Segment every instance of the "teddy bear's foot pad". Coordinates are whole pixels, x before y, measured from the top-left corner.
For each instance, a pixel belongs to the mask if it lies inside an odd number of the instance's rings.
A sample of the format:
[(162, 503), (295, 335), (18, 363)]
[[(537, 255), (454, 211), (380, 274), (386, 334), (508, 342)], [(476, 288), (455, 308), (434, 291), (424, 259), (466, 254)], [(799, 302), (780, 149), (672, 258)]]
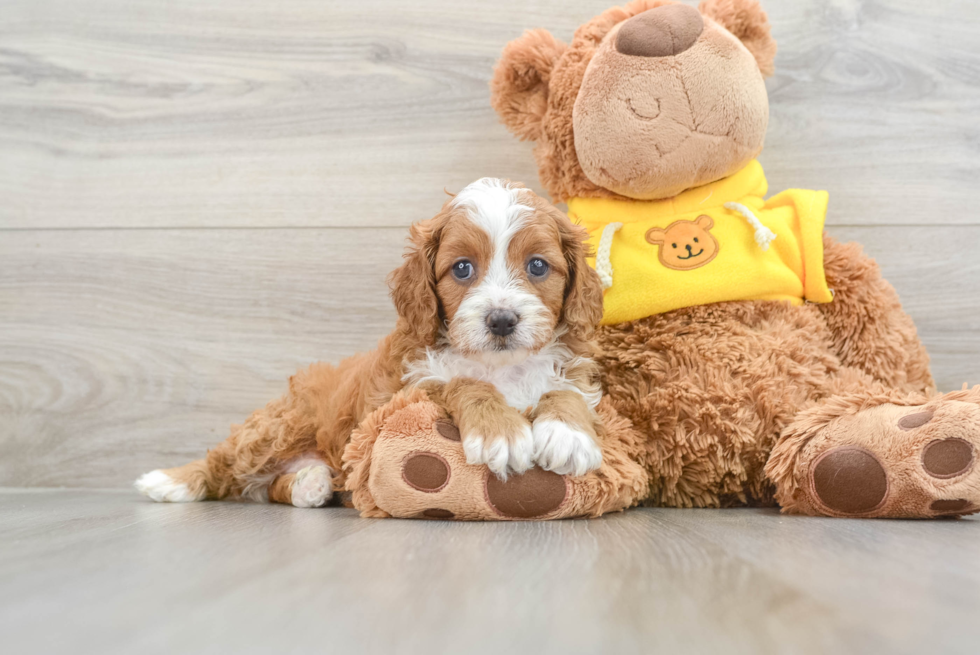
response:
[[(371, 449), (367, 488), (355, 494), (355, 505), (369, 516), (449, 520), (537, 520), (599, 515), (605, 512), (622, 509), (634, 503), (645, 490), (646, 481), (644, 471), (630, 459), (616, 450), (616, 446), (629, 441), (620, 434), (607, 435), (603, 464), (599, 470), (580, 477), (565, 476), (535, 467), (520, 475), (510, 475), (505, 481), (492, 474), (486, 466), (467, 464), (458, 429), (436, 404), (426, 401), (409, 404), (385, 417)], [(613, 431), (633, 430), (620, 418), (609, 416)]]
[(487, 467), (468, 464), (461, 443), (458, 430), (450, 419), (404, 410), (388, 419), (385, 431), (374, 446), (371, 480), (371, 490), (379, 506), (395, 517), (412, 518), (474, 520), (556, 518), (567, 515), (566, 501), (569, 497), (569, 484), (563, 476), (535, 467), (520, 475), (510, 475), (505, 481), (492, 474)]
[(802, 488), (804, 513), (855, 517), (927, 518), (968, 514), (980, 511), (980, 467), (976, 461), (980, 443), (980, 404), (943, 397), (922, 406), (882, 405), (838, 418), (830, 423), (810, 446), (814, 455)]
[[(564, 477), (535, 467), (521, 475), (509, 477), (505, 482), (492, 474), (485, 479), (485, 500), (499, 516), (500, 519), (526, 519), (543, 518), (559, 509), (565, 501), (568, 491)], [(454, 512), (446, 509), (433, 507), (422, 511), (415, 518), (447, 520), (458, 518)]]

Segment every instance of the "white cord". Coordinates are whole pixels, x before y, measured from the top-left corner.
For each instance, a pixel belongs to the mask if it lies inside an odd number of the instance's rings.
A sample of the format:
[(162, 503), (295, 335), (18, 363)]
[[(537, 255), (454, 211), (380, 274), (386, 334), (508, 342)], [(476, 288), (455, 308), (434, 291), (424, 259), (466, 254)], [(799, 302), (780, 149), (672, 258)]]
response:
[(759, 220), (749, 208), (739, 203), (733, 202), (724, 203), (725, 208), (736, 212), (742, 215), (755, 229), (755, 239), (760, 248), (764, 251), (768, 251), (770, 243), (778, 236), (775, 233), (765, 226)]
[(613, 270), (610, 259), (612, 242), (615, 232), (624, 226), (622, 222), (614, 222), (606, 225), (603, 229), (596, 255), (596, 271), (600, 278), (603, 289), (611, 288), (613, 281)]

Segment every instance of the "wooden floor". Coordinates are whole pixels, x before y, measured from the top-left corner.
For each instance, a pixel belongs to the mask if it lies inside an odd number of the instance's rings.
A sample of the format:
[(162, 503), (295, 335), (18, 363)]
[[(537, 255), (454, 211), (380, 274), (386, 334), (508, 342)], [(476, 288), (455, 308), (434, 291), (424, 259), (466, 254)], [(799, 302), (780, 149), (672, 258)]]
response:
[[(980, 652), (980, 520), (921, 523), (800, 520), (757, 511), (637, 511), (592, 522), (473, 525), (361, 520), (348, 511), (223, 504), (157, 507), (124, 490), (144, 470), (183, 464), (226, 436), (229, 426), (280, 393), (296, 368), (369, 348), (394, 324), (383, 278), (398, 262), (408, 223), (434, 215), (449, 191), (482, 176), (504, 176), (540, 189), (530, 147), (507, 134), (489, 106), (488, 79), (501, 48), (528, 27), (548, 27), (559, 39), (618, 0), (357, 0), (3, 0), (0, 4), (0, 486), (12, 488), (0, 495), (0, 649), (4, 652), (353, 652)], [(774, 192), (793, 186), (830, 191), (829, 231), (841, 239), (860, 241), (879, 262), (918, 325), (942, 390), (980, 382), (980, 119), (980, 3), (957, 0), (763, 0), (780, 47), (770, 88), (771, 122), (763, 162)]]
[(923, 522), (842, 520), (782, 517), (769, 510), (636, 510), (591, 521), (477, 524), (362, 519), (349, 509), (302, 510), (283, 506), (218, 503), (159, 505), (120, 492), (0, 491), (0, 631), (6, 653), (422, 653), (822, 653), (977, 653), (980, 635), (980, 519)]

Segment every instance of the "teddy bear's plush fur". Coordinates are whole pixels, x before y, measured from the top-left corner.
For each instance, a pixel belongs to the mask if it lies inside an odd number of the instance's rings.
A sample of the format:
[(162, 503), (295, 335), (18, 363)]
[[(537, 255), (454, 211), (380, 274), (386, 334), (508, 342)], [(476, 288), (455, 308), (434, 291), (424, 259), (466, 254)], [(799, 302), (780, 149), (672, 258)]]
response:
[[(538, 508), (537, 518), (598, 514), (639, 502), (680, 507), (713, 507), (777, 503), (787, 512), (834, 516), (927, 518), (980, 512), (980, 387), (937, 396), (925, 351), (896, 294), (860, 247), (823, 237), (823, 273), (834, 297), (830, 303), (796, 305), (764, 299), (695, 305), (601, 328), (598, 336), (604, 400), (599, 414), (606, 425), (603, 468), (580, 480), (515, 482), (522, 492), (554, 499)], [(578, 29), (567, 46), (539, 28), (506, 45), (492, 81), (492, 103), (506, 126), (520, 138), (533, 141), (541, 181), (556, 202), (593, 198), (632, 202), (656, 201), (723, 180), (748, 166), (762, 149), (769, 114), (763, 77), (772, 73), (776, 46), (765, 14), (756, 0), (704, 0), (698, 9), (668, 0), (639, 0), (607, 10)], [(370, 515), (503, 518), (492, 506), (492, 478), (459, 460), (459, 445), (435, 438), (440, 411), (422, 398), (385, 409), (355, 436), (344, 457), (356, 505)], [(418, 495), (402, 482), (412, 444), (431, 441), (458, 482), (456, 488)], [(669, 227), (645, 234), (652, 248), (666, 248)], [(696, 224), (708, 231), (711, 217)]]

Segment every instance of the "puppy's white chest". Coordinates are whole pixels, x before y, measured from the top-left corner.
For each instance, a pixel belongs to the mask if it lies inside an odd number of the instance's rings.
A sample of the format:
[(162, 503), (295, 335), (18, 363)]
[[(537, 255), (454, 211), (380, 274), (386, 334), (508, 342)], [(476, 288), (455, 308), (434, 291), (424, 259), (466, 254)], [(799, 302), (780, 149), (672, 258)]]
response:
[(550, 391), (565, 390), (582, 391), (565, 374), (565, 358), (547, 349), (528, 356), (516, 363), (496, 364), (470, 359), (447, 349), (427, 352), (426, 357), (410, 364), (404, 379), (407, 383), (418, 384), (435, 382), (444, 384), (456, 378), (471, 378), (492, 384), (504, 397), (508, 405), (521, 411), (536, 407), (542, 396)]
[(567, 382), (558, 371), (530, 362), (527, 364), (499, 367), (490, 371), (485, 380), (493, 385), (504, 397), (508, 405), (522, 411), (528, 408), (536, 407), (542, 396), (551, 391), (567, 388)]

